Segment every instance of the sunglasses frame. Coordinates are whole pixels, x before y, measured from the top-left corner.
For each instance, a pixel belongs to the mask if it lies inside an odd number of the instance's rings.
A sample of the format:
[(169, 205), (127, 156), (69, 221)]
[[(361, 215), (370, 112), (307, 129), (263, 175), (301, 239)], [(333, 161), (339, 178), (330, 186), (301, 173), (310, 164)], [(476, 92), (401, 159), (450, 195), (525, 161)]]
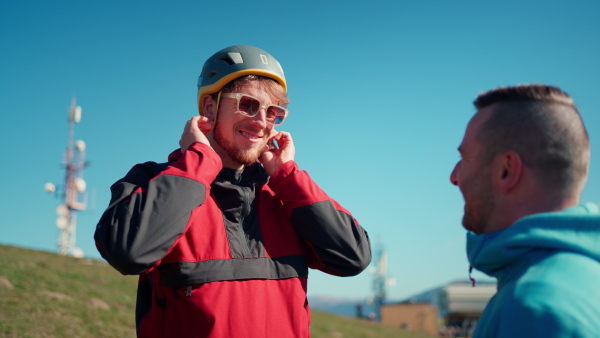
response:
[[(255, 117), (259, 113), (262, 108), (265, 108), (266, 113), (270, 107), (275, 107), (278, 109), (283, 110), (284, 114), (282, 118), (280, 123), (271, 122), (267, 120), (268, 123), (276, 126), (280, 125), (284, 122), (287, 117), (289, 110), (281, 106), (277, 105), (263, 105), (261, 101), (257, 98), (251, 95), (243, 93), (222, 93), (220, 96), (228, 98), (235, 98), (237, 101), (237, 112), (245, 116), (250, 117)], [(248, 113), (240, 109), (240, 101), (243, 96), (246, 96), (257, 101), (259, 103), (259, 107), (255, 114), (251, 115)]]

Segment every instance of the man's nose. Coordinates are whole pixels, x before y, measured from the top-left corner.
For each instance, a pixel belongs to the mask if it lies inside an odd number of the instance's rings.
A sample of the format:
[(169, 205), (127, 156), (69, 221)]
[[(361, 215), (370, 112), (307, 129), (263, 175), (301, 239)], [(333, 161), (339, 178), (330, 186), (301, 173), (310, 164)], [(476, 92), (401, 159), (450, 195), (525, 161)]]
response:
[(252, 123), (259, 127), (264, 128), (267, 126), (266, 113), (267, 115), (266, 108), (264, 107), (260, 107), (258, 113), (257, 111), (256, 115), (251, 118)]
[(454, 185), (458, 186), (458, 180), (457, 175), (458, 167), (460, 162), (458, 163), (457, 163), (451, 173), (450, 178), (450, 182)]

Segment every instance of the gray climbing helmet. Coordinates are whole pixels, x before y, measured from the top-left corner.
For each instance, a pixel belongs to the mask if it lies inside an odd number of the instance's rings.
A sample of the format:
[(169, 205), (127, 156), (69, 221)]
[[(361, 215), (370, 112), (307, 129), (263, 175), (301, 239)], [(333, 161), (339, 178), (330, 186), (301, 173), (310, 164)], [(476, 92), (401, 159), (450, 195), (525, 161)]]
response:
[(236, 78), (247, 75), (257, 75), (267, 77), (277, 81), (287, 92), (287, 87), (283, 69), (277, 60), (268, 53), (261, 49), (256, 47), (245, 45), (237, 45), (225, 48), (216, 53), (205, 62), (198, 80), (198, 108), (201, 115), (203, 114), (201, 102), (204, 96), (217, 92), (222, 89), (225, 85)]

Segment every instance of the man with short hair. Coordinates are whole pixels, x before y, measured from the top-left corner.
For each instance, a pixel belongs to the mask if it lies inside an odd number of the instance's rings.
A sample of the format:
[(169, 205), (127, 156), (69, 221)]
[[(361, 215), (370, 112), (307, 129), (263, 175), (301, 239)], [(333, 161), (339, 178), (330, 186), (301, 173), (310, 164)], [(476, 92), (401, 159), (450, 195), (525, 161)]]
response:
[(251, 46), (232, 46), (219, 51), (206, 61), (198, 81), (198, 106), (201, 115), (188, 120), (179, 142), (180, 148), (172, 152), (167, 163), (148, 162), (134, 166), (128, 174), (111, 187), (112, 198), (96, 229), (95, 238), (100, 254), (122, 274), (140, 274), (135, 318), (138, 336), (147, 337), (309, 337), (310, 312), (306, 296), (308, 267), (339, 276), (353, 276), (364, 270), (372, 259), (368, 235), (349, 212), (328, 196), (294, 161), (295, 149), (291, 134), (275, 130), (287, 117), (287, 84), (280, 63), (265, 51)]
[(498, 280), (498, 293), (491, 299), (478, 323), (473, 337), (600, 337), (600, 212), (597, 204), (578, 204), (587, 178), (590, 154), (588, 135), (574, 102), (565, 92), (556, 87), (534, 84), (498, 88), (479, 95), (474, 103), (478, 110), (469, 123), (459, 150), (461, 157), (451, 174), (450, 181), (459, 187), (465, 199), (463, 224), (467, 231), (467, 255), (472, 266)]

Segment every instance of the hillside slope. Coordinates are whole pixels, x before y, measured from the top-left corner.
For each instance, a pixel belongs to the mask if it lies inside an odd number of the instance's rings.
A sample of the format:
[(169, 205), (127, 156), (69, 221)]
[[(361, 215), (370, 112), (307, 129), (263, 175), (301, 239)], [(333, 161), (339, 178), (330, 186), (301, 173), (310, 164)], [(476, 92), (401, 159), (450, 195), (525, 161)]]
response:
[[(0, 337), (135, 337), (134, 314), (137, 276), (123, 276), (110, 267), (106, 262), (62, 256), (47, 252), (31, 250), (10, 246), (0, 245)], [(312, 321), (311, 330), (313, 337), (413, 337), (417, 338), (429, 336), (415, 332), (408, 332), (378, 324), (316, 311), (312, 311)]]

